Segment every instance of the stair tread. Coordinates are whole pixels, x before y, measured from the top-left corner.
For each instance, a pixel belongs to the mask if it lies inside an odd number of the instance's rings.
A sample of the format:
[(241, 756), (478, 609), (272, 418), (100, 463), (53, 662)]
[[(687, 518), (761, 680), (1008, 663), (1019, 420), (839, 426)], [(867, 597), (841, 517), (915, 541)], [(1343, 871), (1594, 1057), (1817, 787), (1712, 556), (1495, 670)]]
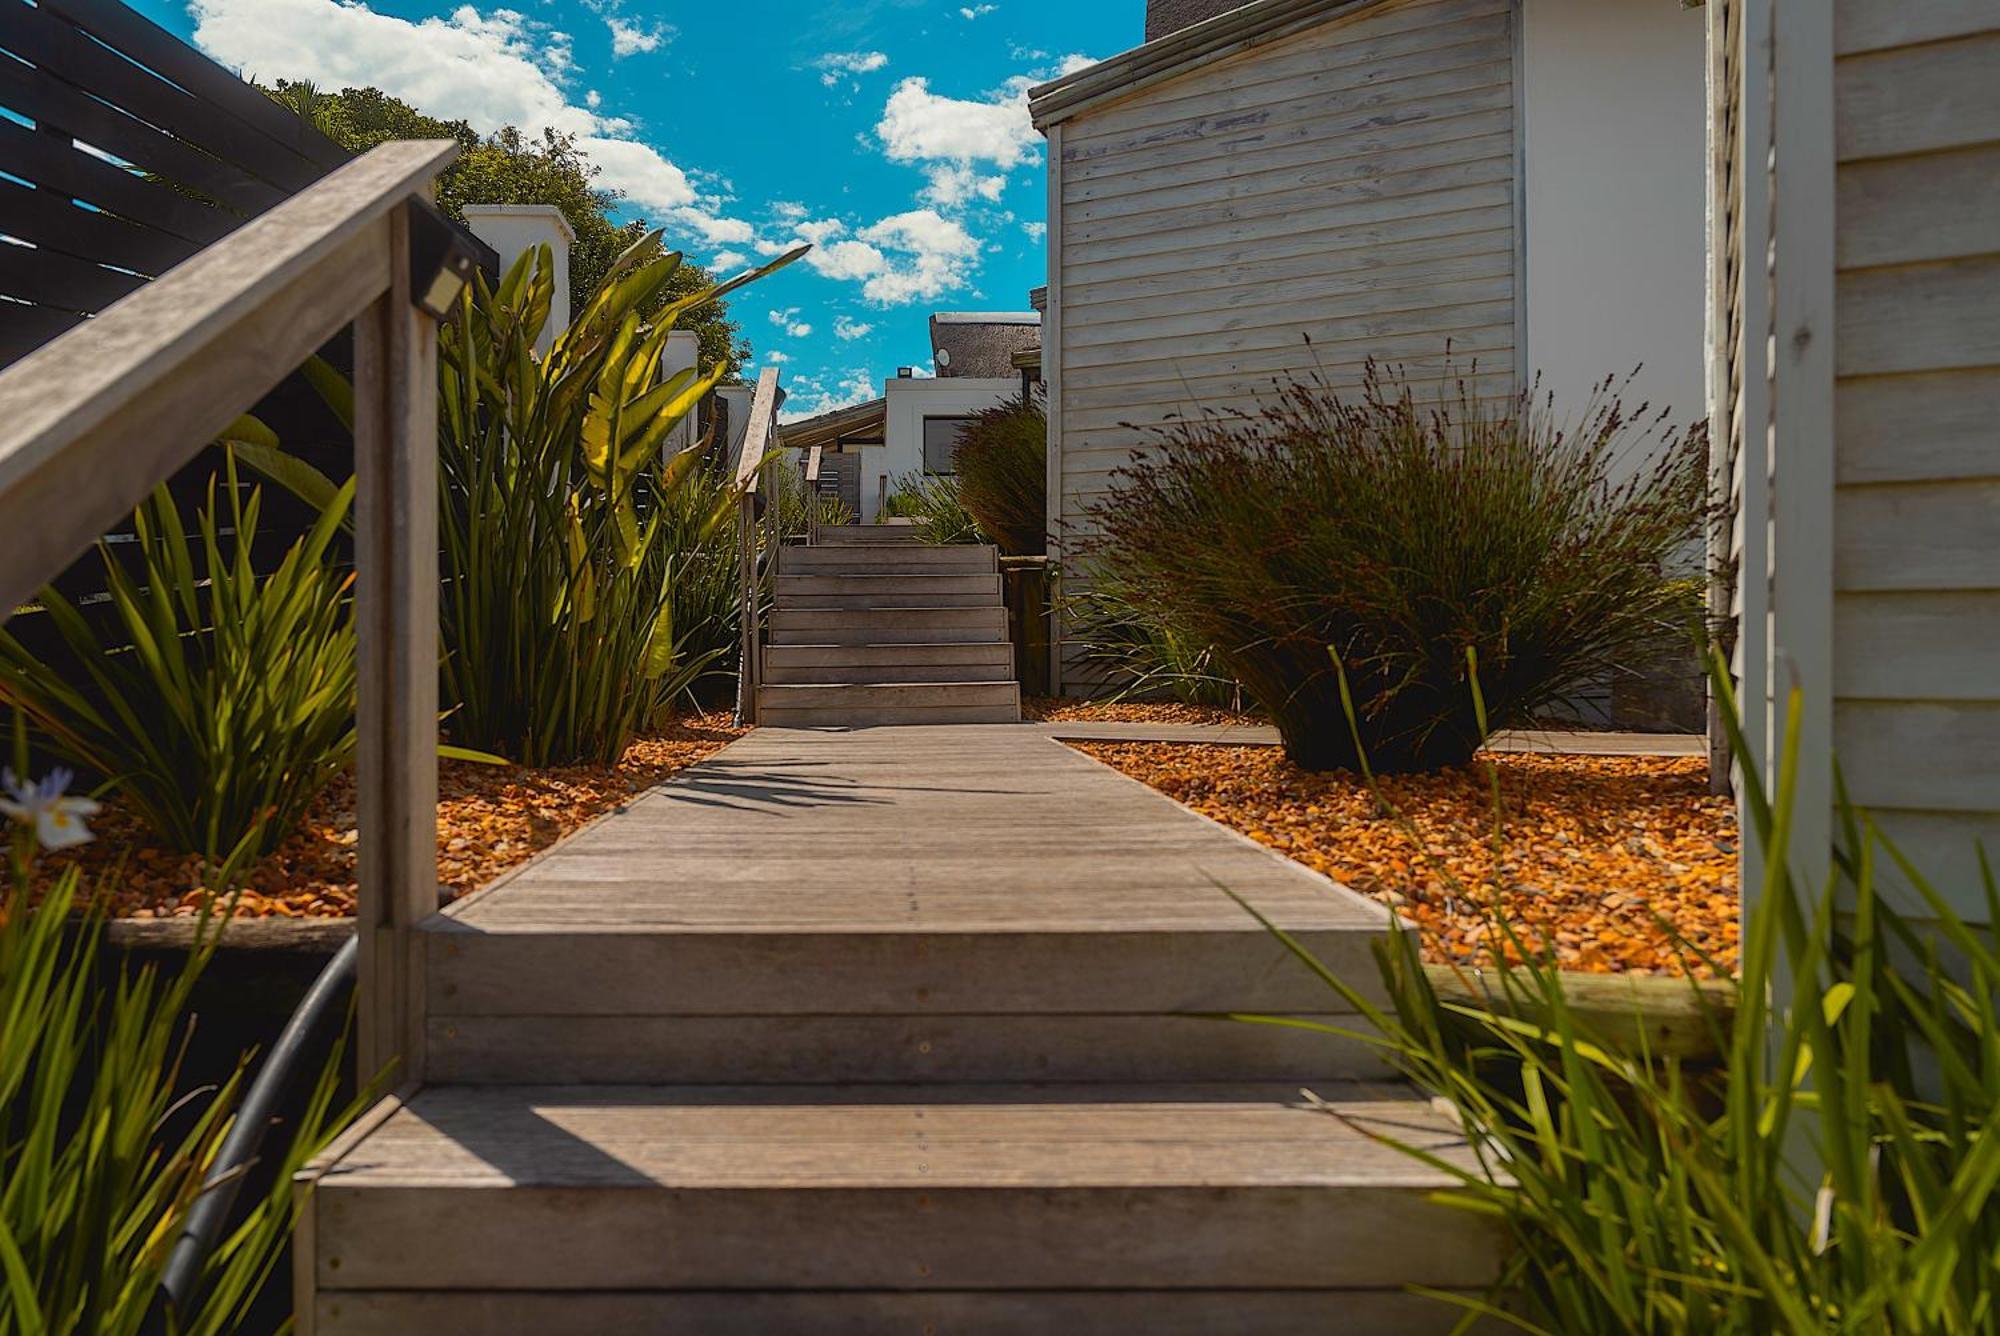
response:
[(334, 1165), (322, 1190), (348, 1191), (373, 1187), (596, 1187), (676, 1189), (1139, 1189), (1363, 1186), (1429, 1191), (1455, 1180), (1379, 1143), (1362, 1128), (1390, 1134), (1469, 1164), (1463, 1138), (1445, 1115), (1393, 1085), (1355, 1082), (1319, 1092), (1339, 1117), (1312, 1107), (1286, 1086), (844, 1086), (840, 1087), (434, 1086), (423, 1089)]

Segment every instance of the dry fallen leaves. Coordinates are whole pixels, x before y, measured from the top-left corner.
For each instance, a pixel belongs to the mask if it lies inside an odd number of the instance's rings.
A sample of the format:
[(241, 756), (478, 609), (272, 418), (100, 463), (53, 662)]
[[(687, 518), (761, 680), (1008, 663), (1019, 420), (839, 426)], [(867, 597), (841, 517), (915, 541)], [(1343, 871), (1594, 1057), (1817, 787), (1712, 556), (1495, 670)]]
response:
[[(1514, 949), (1494, 925), (1503, 920), (1532, 948), (1545, 945), (1563, 967), (1593, 972), (1715, 973), (1735, 970), (1738, 946), (1737, 831), (1731, 801), (1708, 793), (1704, 759), (1487, 753), (1469, 767), (1431, 775), (1383, 777), (1378, 783), (1389, 810), (1353, 774), (1301, 772), (1276, 747), (1077, 742), (1070, 744), (1194, 809), (1402, 913), (1417, 925), (1428, 960), (1475, 963)], [(1497, 769), (1501, 816), (1497, 823), (1489, 764)]]
[[(584, 765), (536, 769), (445, 762), (440, 765), (438, 872), (440, 884), (454, 896), (466, 894), (672, 774), (713, 754), (740, 734), (723, 715), (684, 720), (632, 744), (617, 766)], [(321, 797), (298, 830), (248, 872), (234, 912), (244, 917), (346, 917), (354, 912), (356, 829), (352, 783), (344, 778)], [(34, 870), (38, 881), (51, 880), (72, 863), (82, 867), (87, 883), (101, 888), (116, 916), (146, 918), (194, 915), (207, 897), (200, 859), (163, 849), (114, 797), (92, 824), (98, 840), (69, 852), (41, 855)]]

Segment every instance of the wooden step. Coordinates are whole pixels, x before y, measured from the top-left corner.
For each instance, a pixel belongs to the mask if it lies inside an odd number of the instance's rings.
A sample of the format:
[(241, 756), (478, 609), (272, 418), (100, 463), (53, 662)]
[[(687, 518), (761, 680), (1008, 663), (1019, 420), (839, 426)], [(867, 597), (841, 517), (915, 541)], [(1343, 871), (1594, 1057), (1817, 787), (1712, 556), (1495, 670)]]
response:
[(772, 645), (765, 648), (763, 681), (770, 684), (989, 681), (1010, 679), (1014, 671), (1012, 646), (998, 642), (978, 643), (902, 645)]
[(774, 685), (760, 688), (759, 705), (760, 719), (766, 709), (864, 710), (869, 709), (964, 709), (983, 706), (1014, 709), (1018, 718), (1019, 688), (1011, 679), (965, 682), (864, 683), (854, 684), (823, 683)]
[[(450, 1333), (459, 1336), (656, 1336), (661, 1332), (729, 1336), (874, 1336), (878, 1333), (948, 1333), (952, 1336), (1016, 1336), (1045, 1333), (1069, 1336), (1315, 1336), (1448, 1336), (1463, 1310), (1429, 1297), (1396, 1290), (1179, 1290), (1109, 1292), (1026, 1290), (966, 1292), (847, 1291), (771, 1292), (576, 1291), (552, 1292), (327, 1291), (316, 1306), (320, 1332), (330, 1336), (407, 1336), (411, 1333)], [(1474, 1336), (1503, 1336), (1512, 1329), (1497, 1323), (1473, 1325)]]
[(908, 544), (847, 545), (828, 547), (787, 547), (780, 552), (779, 565), (780, 574), (819, 574), (938, 573), (990, 574), (998, 572), (998, 550), (990, 546), (923, 546)]
[(889, 522), (871, 525), (847, 525), (822, 527), (818, 532), (818, 545), (827, 547), (840, 546), (871, 546), (891, 543), (921, 546), (928, 545), (919, 526), (908, 523)]
[(899, 572), (895, 573), (780, 574), (776, 579), (775, 604), (779, 609), (937, 607), (1002, 607), (1001, 579), (998, 574), (943, 574)]
[[(1257, 1325), (1232, 1320), (1210, 1330), (1398, 1332), (1450, 1325), (1397, 1293), (1405, 1284), (1476, 1290), (1496, 1275), (1505, 1239), (1489, 1220), (1428, 1199), (1454, 1181), (1373, 1140), (1377, 1130), (1464, 1164), (1463, 1138), (1432, 1106), (1381, 1086), (1323, 1087), (1326, 1109), (1310, 1107), (1293, 1088), (1206, 1085), (1171, 1088), (1062, 1087), (777, 1089), (430, 1087), (335, 1146), (308, 1172), (310, 1221), (302, 1231), (317, 1289), (317, 1336), (385, 1330), (383, 1312), (420, 1312), (432, 1320), (400, 1330), (606, 1331), (607, 1314), (627, 1322), (713, 1315), (684, 1330), (828, 1330), (834, 1316), (867, 1317), (871, 1294), (892, 1313), (921, 1313), (919, 1296), (938, 1295), (975, 1331), (1184, 1331), (1190, 1312), (1217, 1312), (1215, 1291), (1276, 1291), (1268, 1308), (1244, 1300)], [(475, 1295), (590, 1296), (572, 1310), (548, 1301), (536, 1321)], [(724, 1294), (769, 1296), (756, 1305), (708, 1307)], [(1042, 1325), (1069, 1311), (1084, 1325)]]
[(1008, 632), (1004, 607), (945, 607), (796, 609), (774, 608), (770, 616), (770, 638), (773, 645), (845, 644), (1006, 643)]

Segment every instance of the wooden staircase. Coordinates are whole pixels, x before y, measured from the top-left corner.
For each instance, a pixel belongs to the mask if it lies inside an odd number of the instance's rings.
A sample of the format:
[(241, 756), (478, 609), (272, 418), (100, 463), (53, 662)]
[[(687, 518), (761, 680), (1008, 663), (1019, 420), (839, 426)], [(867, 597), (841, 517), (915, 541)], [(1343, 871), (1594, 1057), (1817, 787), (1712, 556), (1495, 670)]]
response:
[(1496, 1273), (1501, 1241), (1485, 1220), (1428, 1200), (1450, 1181), (1373, 1140), (1380, 1132), (1458, 1159), (1467, 1154), (1453, 1122), (1388, 1079), (1369, 1049), (1313, 1033), (1212, 1019), (1239, 1009), (1300, 1014), (1344, 1025), (1337, 999), (1215, 885), (1243, 894), (1349, 979), (1367, 979), (1384, 911), (1026, 727), (760, 730), (419, 929), (429, 1084), (383, 1106), (313, 1165), (299, 1276), (306, 1333), (724, 1333), (1444, 1333), (1455, 1312), (1402, 1286), (1478, 1290)]
[(783, 727), (1019, 722), (1021, 712), (996, 551), (992, 546), (927, 546), (911, 525), (875, 525), (822, 528), (815, 545), (780, 548), (775, 597), (757, 697), (759, 723)]

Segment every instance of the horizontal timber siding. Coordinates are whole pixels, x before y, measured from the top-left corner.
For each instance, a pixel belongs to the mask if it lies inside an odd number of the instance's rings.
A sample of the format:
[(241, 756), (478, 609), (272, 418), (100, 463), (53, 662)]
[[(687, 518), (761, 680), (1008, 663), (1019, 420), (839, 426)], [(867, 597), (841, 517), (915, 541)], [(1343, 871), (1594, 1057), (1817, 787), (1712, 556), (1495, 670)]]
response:
[(1837, 279), (1835, 736), (1845, 777), (1856, 799), (1964, 911), (1979, 909), (1972, 849), (1978, 839), (2000, 854), (2000, 531), (2000, 77), (2000, 11), (1988, 0), (1839, 0), (1837, 8)]
[[(1274, 379), (1317, 372), (1339, 388), (1357, 387), (1369, 358), (1442, 371), (1447, 347), (1462, 372), (1476, 359), (1480, 390), (1500, 396), (1514, 392), (1518, 267), (1513, 0), (1415, 0), (1378, 7), (1268, 43), (1076, 115), (1062, 124), (1058, 152), (1055, 343), (1058, 520), (1074, 551), (1089, 507), (1117, 486), (1116, 474), (1153, 440), (1146, 428), (1196, 413), (1251, 409), (1270, 396)], [(1087, 686), (1089, 667), (1065, 644), (1065, 685)]]

